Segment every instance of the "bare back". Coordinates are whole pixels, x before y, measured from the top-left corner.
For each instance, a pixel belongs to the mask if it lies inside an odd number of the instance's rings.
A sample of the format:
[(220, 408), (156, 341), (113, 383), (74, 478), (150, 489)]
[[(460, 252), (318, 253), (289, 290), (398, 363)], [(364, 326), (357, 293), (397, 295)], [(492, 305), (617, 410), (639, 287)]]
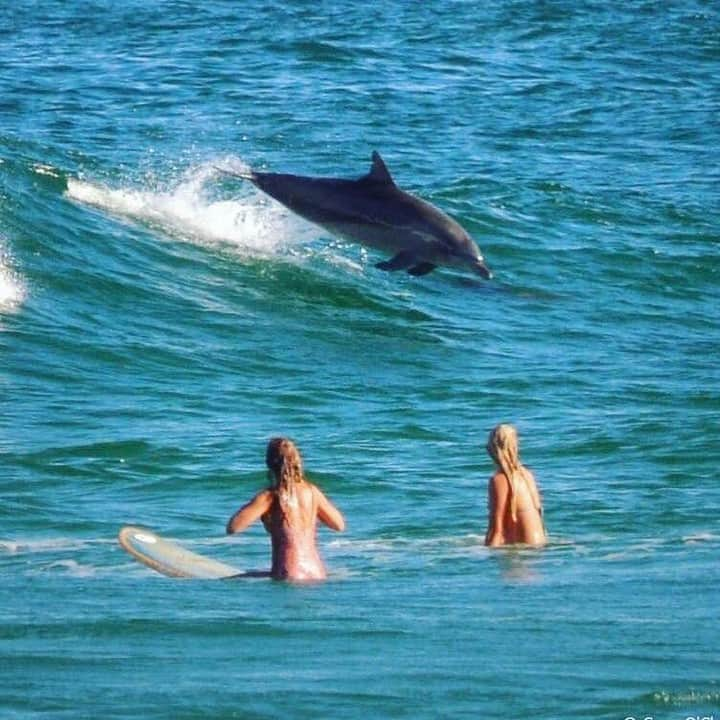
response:
[(326, 578), (326, 571), (318, 550), (316, 541), (318, 509), (317, 489), (309, 482), (297, 483), (294, 494), (291, 498), (285, 501), (283, 509), (276, 493), (266, 521), (266, 526), (272, 537), (272, 564), (271, 575), (276, 578), (302, 580)]
[(491, 479), (489, 485), (489, 520), (485, 543), (491, 546), (515, 544), (543, 545), (547, 540), (541, 513), (542, 506), (538, 490), (532, 473), (523, 466), (515, 476), (515, 517), (513, 517), (511, 498), (512, 492), (508, 479), (502, 471), (498, 471)]

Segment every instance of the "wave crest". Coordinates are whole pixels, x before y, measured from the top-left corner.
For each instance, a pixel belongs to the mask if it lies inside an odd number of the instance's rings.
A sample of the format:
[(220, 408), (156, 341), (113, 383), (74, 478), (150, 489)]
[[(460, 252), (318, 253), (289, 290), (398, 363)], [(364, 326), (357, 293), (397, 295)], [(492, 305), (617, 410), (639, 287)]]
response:
[[(224, 171), (236, 172), (249, 169), (237, 158), (227, 158), (220, 161), (205, 163), (189, 170), (178, 184), (169, 190), (118, 188), (74, 178), (68, 178), (66, 196), (76, 202), (94, 207), (119, 217), (156, 226), (167, 233), (200, 245), (229, 245), (252, 255), (272, 255), (293, 245), (309, 241), (318, 234), (313, 227), (246, 183), (236, 190), (234, 179), (232, 192), (239, 196), (230, 200), (216, 197), (219, 190), (225, 189)], [(221, 180), (219, 188), (210, 188), (210, 183)]]

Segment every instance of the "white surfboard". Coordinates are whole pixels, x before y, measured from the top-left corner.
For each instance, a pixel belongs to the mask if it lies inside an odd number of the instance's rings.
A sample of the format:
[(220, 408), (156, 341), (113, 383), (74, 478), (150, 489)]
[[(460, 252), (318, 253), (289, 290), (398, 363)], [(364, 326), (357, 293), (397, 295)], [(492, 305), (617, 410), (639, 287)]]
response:
[(119, 532), (118, 539), (122, 548), (139, 561), (156, 571), (168, 576), (183, 578), (216, 579), (267, 575), (267, 573), (245, 572), (238, 568), (190, 551), (171, 541), (161, 537), (149, 529), (135, 526), (124, 526)]

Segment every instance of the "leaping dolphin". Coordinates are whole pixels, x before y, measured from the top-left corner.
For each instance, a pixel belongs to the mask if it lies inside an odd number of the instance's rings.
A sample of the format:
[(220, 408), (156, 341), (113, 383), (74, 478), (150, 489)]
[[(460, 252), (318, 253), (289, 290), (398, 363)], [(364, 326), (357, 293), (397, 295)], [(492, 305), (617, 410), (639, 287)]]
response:
[(396, 185), (379, 153), (372, 153), (372, 165), (368, 174), (356, 180), (314, 177), (252, 171), (244, 172), (222, 172), (249, 180), (258, 188), (300, 216), (324, 228), (333, 234), (392, 255), (390, 259), (377, 263), (376, 267), (386, 271), (406, 270), (410, 275), (420, 276), (429, 273), (439, 265), (467, 268), (488, 279), (492, 276), (477, 245), (458, 223), (434, 206), (402, 190)]

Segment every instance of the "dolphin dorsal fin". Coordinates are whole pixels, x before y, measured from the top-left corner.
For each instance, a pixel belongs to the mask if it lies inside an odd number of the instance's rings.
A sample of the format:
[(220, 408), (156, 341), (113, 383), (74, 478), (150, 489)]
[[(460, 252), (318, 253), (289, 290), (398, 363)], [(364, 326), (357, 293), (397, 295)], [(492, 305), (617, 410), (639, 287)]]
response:
[(369, 174), (362, 179), (375, 183), (382, 184), (386, 184), (394, 186), (395, 184), (383, 160), (377, 151), (373, 151), (371, 168)]

